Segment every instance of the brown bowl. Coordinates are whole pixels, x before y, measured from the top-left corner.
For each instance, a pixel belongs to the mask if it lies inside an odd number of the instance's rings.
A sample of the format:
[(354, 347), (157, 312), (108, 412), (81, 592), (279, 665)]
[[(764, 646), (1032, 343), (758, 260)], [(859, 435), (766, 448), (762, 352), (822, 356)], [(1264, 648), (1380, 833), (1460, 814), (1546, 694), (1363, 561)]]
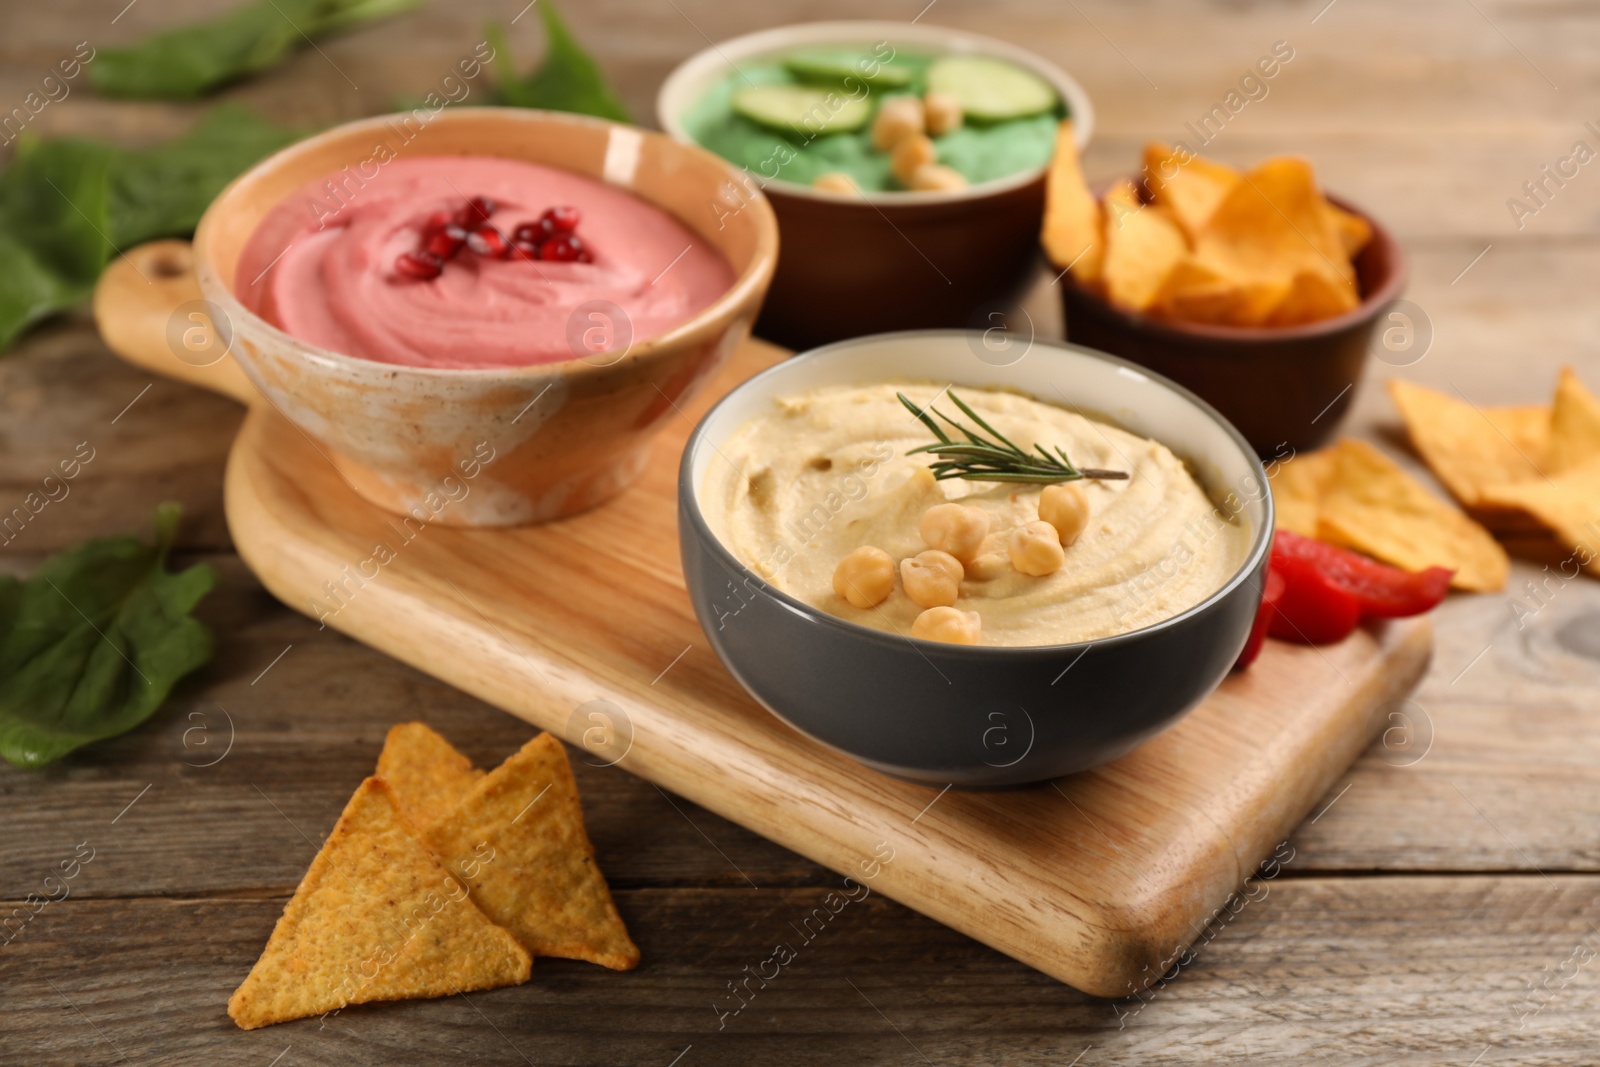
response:
[[(871, 333), (942, 327), (988, 326), (982, 317), (989, 307), (1017, 295), (1034, 274), (1044, 203), (1044, 166), (951, 192), (880, 192), (843, 196), (793, 182), (748, 175), (747, 186), (763, 190), (778, 220), (782, 250), (757, 329), (761, 335), (799, 350)], [(1087, 94), (1074, 79), (1036, 54), (999, 40), (924, 23), (843, 21), (786, 26), (721, 42), (684, 61), (663, 84), (657, 98), (658, 121), (670, 135), (692, 143), (681, 117), (717, 82), (741, 64), (780, 55), (803, 45), (868, 46), (883, 40), (896, 49), (938, 54), (965, 52), (995, 56), (1032, 71), (1055, 87), (1073, 118), (1075, 139), (1081, 151), (1092, 133), (1093, 113)], [(735, 209), (747, 192), (731, 188), (725, 203), (708, 205), (718, 215)]]
[(790, 195), (770, 183), (765, 190), (779, 224), (782, 246), (771, 289), (756, 328), (760, 335), (798, 351), (870, 334), (912, 329), (977, 326), (984, 308), (1011, 300), (1033, 276), (1045, 194), (1042, 176), (1020, 186), (984, 195), (980, 200), (877, 206), (869, 202), (841, 202)]
[(1407, 269), (1403, 253), (1389, 232), (1371, 216), (1339, 198), (1329, 195), (1330, 202), (1367, 220), (1373, 236), (1354, 261), (1362, 301), (1357, 308), (1341, 316), (1301, 326), (1276, 328), (1236, 327), (1162, 320), (1117, 309), (1095, 292), (1064, 277), (1061, 284), (1068, 341), (1130, 359), (1184, 385), (1220, 411), (1264, 457), (1317, 448), (1329, 440), (1348, 409), (1365, 368), (1379, 320), (1406, 287)]

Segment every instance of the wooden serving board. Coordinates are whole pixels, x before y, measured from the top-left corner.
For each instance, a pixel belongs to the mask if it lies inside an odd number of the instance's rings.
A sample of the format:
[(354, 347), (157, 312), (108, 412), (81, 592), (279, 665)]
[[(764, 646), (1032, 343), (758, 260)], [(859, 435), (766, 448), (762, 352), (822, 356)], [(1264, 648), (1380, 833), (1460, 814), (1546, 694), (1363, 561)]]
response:
[(675, 501), (678, 460), (691, 424), (726, 389), (785, 354), (752, 340), (658, 444), (642, 482), (610, 504), (570, 520), (524, 529), (416, 528), (362, 501), (307, 438), (267, 405), (255, 404), (230, 455), (225, 508), (238, 550), (269, 590), (300, 611), (578, 744), (594, 723), (580, 707), (600, 707), (632, 741), (604, 750), (622, 769), (638, 774), (1074, 986), (1101, 996), (1124, 996), (1154, 980), (1204, 928), (1209, 917), (1294, 828), (1386, 723), (1385, 706), (1412, 688), (1430, 657), (1432, 631), (1424, 618), (1361, 631), (1337, 646), (1315, 649), (1270, 642), (1258, 661), (1168, 732), (1107, 767), (1036, 788), (988, 793), (941, 792), (883, 777), (802, 737), (759, 707), (716, 660), (692, 612), (679, 566)]

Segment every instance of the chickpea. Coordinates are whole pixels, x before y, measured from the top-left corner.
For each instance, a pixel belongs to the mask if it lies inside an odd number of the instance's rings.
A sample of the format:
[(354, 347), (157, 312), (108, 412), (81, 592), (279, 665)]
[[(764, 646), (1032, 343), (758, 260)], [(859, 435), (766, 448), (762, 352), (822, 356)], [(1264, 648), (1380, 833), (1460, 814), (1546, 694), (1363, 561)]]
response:
[(1062, 546), (1071, 546), (1086, 527), (1090, 512), (1088, 497), (1080, 485), (1070, 483), (1047, 486), (1041, 493), (1038, 510), (1041, 519), (1055, 528)]
[(859, 196), (861, 192), (860, 187), (852, 177), (845, 173), (836, 171), (822, 174), (815, 178), (812, 183), (814, 188), (833, 193), (850, 196)]
[(964, 565), (967, 580), (977, 582), (986, 582), (994, 580), (1012, 572), (1012, 568), (1008, 554), (1003, 550), (982, 553), (977, 557)]
[(967, 179), (959, 172), (950, 167), (938, 164), (926, 164), (916, 169), (907, 184), (910, 189), (918, 191), (948, 191), (966, 188), (968, 184)]
[(964, 570), (963, 564), (947, 552), (930, 549), (913, 558), (903, 559), (900, 564), (901, 582), (909, 598), (922, 608), (953, 605), (958, 598)]
[(926, 128), (929, 135), (936, 137), (961, 127), (963, 119), (963, 109), (959, 100), (951, 94), (930, 90), (923, 98)]
[(1012, 564), (1018, 572), (1032, 576), (1046, 576), (1058, 570), (1064, 563), (1064, 554), (1056, 528), (1043, 520), (1029, 523), (1012, 531), (1008, 541), (1008, 548)]
[(980, 509), (952, 502), (933, 506), (924, 513), (919, 528), (922, 539), (931, 548), (945, 552), (964, 563), (972, 561), (978, 554), (989, 531), (989, 515)]
[(833, 590), (856, 608), (870, 608), (882, 603), (893, 591), (895, 566), (891, 557), (881, 549), (871, 546), (861, 546), (845, 556), (836, 567), (833, 577)]
[(903, 95), (886, 99), (882, 104), (874, 120), (872, 132), (874, 147), (880, 151), (889, 152), (904, 139), (921, 134), (925, 123), (923, 102), (915, 96)]
[(912, 636), (920, 639), (970, 645), (977, 645), (981, 626), (981, 616), (976, 612), (964, 612), (949, 606), (937, 606), (922, 611), (912, 625)]
[(909, 184), (913, 176), (920, 167), (937, 163), (937, 153), (932, 141), (923, 134), (918, 133), (904, 138), (892, 148), (891, 169), (895, 177), (903, 184)]

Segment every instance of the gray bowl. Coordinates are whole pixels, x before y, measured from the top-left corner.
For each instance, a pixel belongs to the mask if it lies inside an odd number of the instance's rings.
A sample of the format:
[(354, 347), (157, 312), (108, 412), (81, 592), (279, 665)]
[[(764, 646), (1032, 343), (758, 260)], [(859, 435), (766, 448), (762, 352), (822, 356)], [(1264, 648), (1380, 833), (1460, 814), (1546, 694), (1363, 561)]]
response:
[[(693, 606), (713, 648), (732, 674), (768, 710), (802, 733), (888, 775), (933, 785), (975, 788), (1014, 786), (1052, 779), (1109, 762), (1168, 727), (1205, 698), (1225, 677), (1242, 648), (1255, 617), (1270, 551), (1273, 516), (1266, 474), (1247, 441), (1214, 409), (1175, 383), (1114, 357), (1072, 345), (1038, 341), (997, 354), (975, 331), (920, 331), (863, 337), (803, 353), (741, 384), (714, 407), (694, 430), (684, 451), (679, 478), (679, 531), (684, 572)], [(1031, 647), (956, 646), (872, 630), (829, 615), (766, 584), (720, 543), (701, 511), (697, 494), (720, 443), (777, 398), (828, 385), (870, 383), (900, 379), (948, 381), (958, 386), (1012, 388), (1048, 403), (1064, 395), (1075, 406), (1165, 444), (1184, 459), (1215, 501), (1224, 501), (1253, 534), (1245, 562), (1223, 587), (1188, 611), (1137, 631), (1074, 644)]]

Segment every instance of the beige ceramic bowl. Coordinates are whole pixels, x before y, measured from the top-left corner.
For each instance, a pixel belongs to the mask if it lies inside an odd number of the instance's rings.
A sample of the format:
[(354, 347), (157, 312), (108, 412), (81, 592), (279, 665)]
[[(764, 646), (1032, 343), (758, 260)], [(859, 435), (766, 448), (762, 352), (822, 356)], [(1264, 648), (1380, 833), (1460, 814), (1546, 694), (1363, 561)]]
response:
[[(748, 334), (773, 273), (778, 234), (770, 206), (758, 197), (735, 216), (719, 218), (707, 210), (732, 178), (729, 165), (705, 151), (635, 128), (575, 115), (506, 108), (461, 108), (440, 113), (404, 144), (398, 115), (339, 126), (274, 154), (233, 182), (205, 212), (194, 241), (195, 273), (219, 330), (231, 333), (230, 353), (262, 396), (313, 440), (361, 496), (388, 510), (409, 514), (424, 506), (430, 521), (467, 526), (518, 524), (550, 520), (597, 505), (627, 487), (643, 468), (652, 434), (680, 408)], [(665, 334), (634, 340), (628, 348), (558, 363), (499, 369), (451, 370), (400, 366), (347, 356), (298, 341), (247, 310), (236, 295), (235, 270), (247, 241), (272, 207), (310, 181), (373, 157), (376, 144), (387, 141), (402, 155), (490, 155), (552, 165), (621, 187), (670, 213), (729, 261), (736, 279), (730, 289), (701, 313)], [(470, 492), (441, 510), (426, 505), (462, 482), (464, 471), (473, 471)]]

